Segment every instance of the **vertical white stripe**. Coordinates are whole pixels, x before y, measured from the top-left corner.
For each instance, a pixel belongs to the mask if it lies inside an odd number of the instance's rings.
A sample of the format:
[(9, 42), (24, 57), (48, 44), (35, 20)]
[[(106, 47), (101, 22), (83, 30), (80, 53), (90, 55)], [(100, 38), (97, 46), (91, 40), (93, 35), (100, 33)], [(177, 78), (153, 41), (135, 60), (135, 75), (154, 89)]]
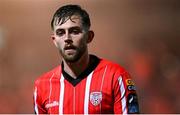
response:
[(75, 91), (75, 87), (72, 89), (74, 90), (73, 94), (74, 92), (73, 97), (73, 113), (75, 114), (76, 103), (75, 99), (76, 100), (75, 94), (76, 96)]
[(88, 114), (89, 100), (90, 86), (93, 72), (92, 72), (88, 75), (86, 83), (85, 95), (85, 97), (84, 100), (85, 98), (84, 103), (84, 114)]
[[(102, 88), (104, 83), (104, 77), (106, 73), (107, 67), (107, 65), (104, 71), (102, 79), (100, 92), (102, 92)], [(100, 102), (100, 115), (102, 113), (101, 111), (102, 107), (101, 109), (102, 106)]]
[[(52, 82), (51, 81), (54, 75), (54, 72), (53, 74), (50, 78), (49, 82), (50, 86), (49, 99), (49, 105), (51, 102), (50, 103), (51, 100), (50, 99), (52, 91)], [(50, 108), (50, 110), (51, 110), (51, 109)], [(50, 113), (51, 113), (51, 112), (50, 111)]]
[(54, 72), (49, 81), (50, 85), (50, 89), (49, 96), (49, 102), (50, 104), (50, 99), (52, 91), (52, 82), (51, 81), (54, 75)]
[(127, 114), (126, 102), (125, 89), (122, 78), (122, 76), (121, 76), (118, 78), (120, 87), (121, 97), (122, 111), (123, 114)]
[(39, 114), (38, 110), (37, 101), (36, 103), (37, 99), (37, 87), (35, 87), (34, 96), (34, 105), (35, 103), (34, 107), (35, 113), (38, 115)]
[(62, 73), (61, 75), (60, 84), (61, 88), (60, 89), (60, 93), (59, 106), (59, 114), (63, 114), (63, 107), (64, 93), (64, 77)]
[(100, 91), (102, 91), (102, 87), (104, 82), (104, 77), (107, 69), (107, 65), (104, 71), (101, 84), (101, 88)]

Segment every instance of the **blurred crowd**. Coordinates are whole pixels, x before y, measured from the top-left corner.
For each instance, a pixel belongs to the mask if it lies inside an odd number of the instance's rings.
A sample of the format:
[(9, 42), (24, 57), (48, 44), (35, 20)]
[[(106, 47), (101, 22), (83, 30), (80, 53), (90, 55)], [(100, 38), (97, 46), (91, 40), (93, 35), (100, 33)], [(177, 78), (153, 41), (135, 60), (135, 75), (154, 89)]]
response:
[[(145, 37), (148, 39), (140, 39), (139, 41), (133, 42), (137, 46), (133, 48), (130, 54), (127, 58), (128, 67), (132, 73), (133, 76), (135, 76), (134, 79), (138, 88), (140, 105), (143, 113), (179, 113), (180, 102), (180, 98), (178, 96), (180, 93), (179, 89), (180, 85), (178, 82), (179, 82), (180, 78), (180, 50), (178, 50), (178, 44), (179, 46), (178, 38), (175, 38), (171, 39), (166, 37), (168, 36), (159, 36), (156, 38), (151, 38)], [(170, 42), (165, 40), (170, 39)]]

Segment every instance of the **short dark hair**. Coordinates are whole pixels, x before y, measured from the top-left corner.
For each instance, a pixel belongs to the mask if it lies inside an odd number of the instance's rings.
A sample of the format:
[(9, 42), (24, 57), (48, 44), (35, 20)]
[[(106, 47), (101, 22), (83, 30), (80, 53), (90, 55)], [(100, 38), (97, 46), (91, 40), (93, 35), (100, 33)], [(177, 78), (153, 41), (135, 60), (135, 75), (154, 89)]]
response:
[(91, 26), (90, 17), (89, 19), (89, 14), (83, 9), (78, 5), (73, 5), (69, 4), (71, 5), (66, 5), (59, 8), (55, 13), (53, 17), (51, 23), (51, 27), (53, 31), (54, 29), (54, 22), (57, 21), (58, 21), (58, 25), (59, 23), (60, 25), (64, 23), (69, 19), (71, 19), (71, 16), (75, 15), (79, 15), (81, 18), (83, 27), (85, 27), (85, 29), (89, 30), (90, 26)]

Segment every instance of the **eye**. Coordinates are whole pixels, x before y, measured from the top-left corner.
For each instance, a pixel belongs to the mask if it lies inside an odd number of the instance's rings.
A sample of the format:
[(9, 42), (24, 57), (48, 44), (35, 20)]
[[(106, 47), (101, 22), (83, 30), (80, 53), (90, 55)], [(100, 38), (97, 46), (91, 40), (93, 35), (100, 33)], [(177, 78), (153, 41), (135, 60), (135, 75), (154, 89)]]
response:
[(59, 30), (56, 30), (56, 35), (61, 36), (63, 36), (65, 34), (65, 30), (61, 29), (57, 29)]
[(81, 33), (80, 32), (79, 30), (74, 30), (70, 33), (77, 34)]
[(69, 31), (69, 33), (76, 35), (83, 32), (82, 31), (79, 27), (73, 27), (75, 28), (71, 28)]

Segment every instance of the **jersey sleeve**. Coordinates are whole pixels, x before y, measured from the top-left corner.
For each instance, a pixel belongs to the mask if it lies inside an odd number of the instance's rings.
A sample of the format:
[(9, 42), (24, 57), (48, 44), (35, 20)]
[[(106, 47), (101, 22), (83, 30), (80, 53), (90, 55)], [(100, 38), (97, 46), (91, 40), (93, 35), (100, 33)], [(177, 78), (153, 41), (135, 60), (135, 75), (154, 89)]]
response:
[(124, 72), (122, 73), (120, 72), (116, 72), (114, 76), (114, 81), (113, 85), (114, 89), (114, 113), (117, 114), (125, 114), (136, 113), (140, 113), (139, 110), (138, 98), (137, 95), (135, 85), (130, 76), (128, 72)]
[(36, 82), (35, 80), (34, 89), (34, 94), (33, 98), (34, 104), (33, 102), (34, 106), (34, 110), (35, 114), (46, 114), (47, 113), (46, 110), (42, 105), (43, 105), (42, 102), (41, 95), (42, 97), (40, 90), (41, 92), (40, 88), (38, 79)]

